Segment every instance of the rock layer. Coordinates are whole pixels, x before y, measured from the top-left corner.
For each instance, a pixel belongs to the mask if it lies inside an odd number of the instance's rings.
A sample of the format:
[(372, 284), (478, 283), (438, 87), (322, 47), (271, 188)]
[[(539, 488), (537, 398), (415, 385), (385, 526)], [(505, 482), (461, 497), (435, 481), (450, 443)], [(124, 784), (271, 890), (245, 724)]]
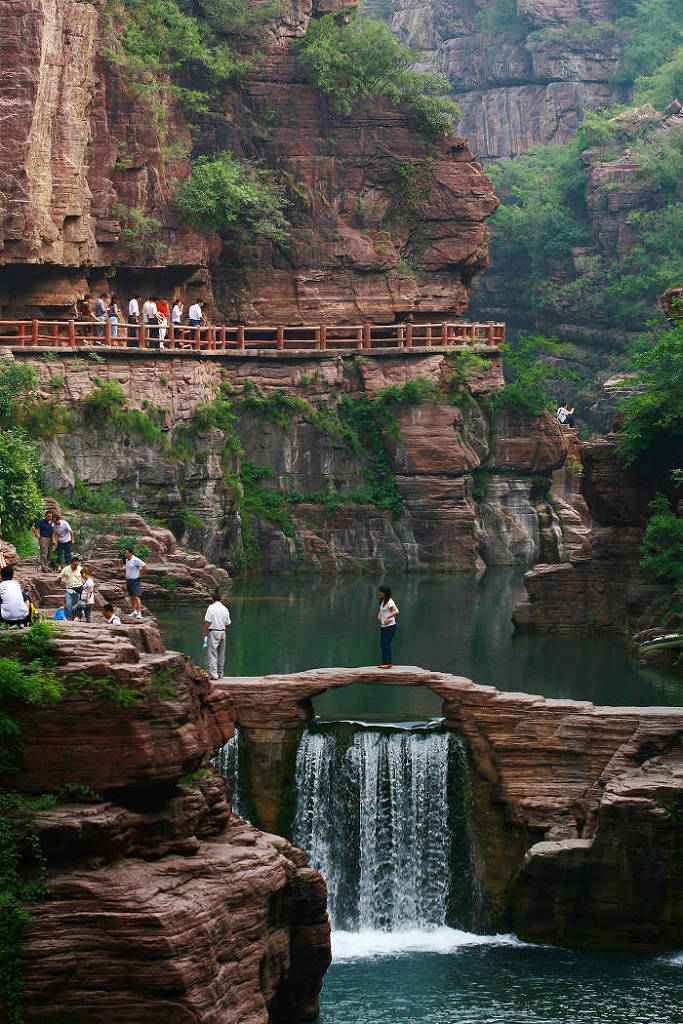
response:
[[(41, 397), (49, 401), (56, 381), (64, 380), (63, 401), (74, 414), (75, 426), (42, 443), (49, 488), (68, 496), (79, 482), (95, 490), (105, 484), (145, 515), (161, 519), (187, 545), (234, 573), (244, 560), (245, 520), (251, 527), (262, 568), (272, 571), (335, 571), (481, 568), (483, 564), (531, 564), (539, 558), (557, 559), (559, 532), (548, 492), (552, 471), (564, 462), (567, 448), (558, 423), (547, 414), (519, 419), (501, 411), (488, 414), (486, 400), (503, 386), (499, 350), (479, 347), (475, 351), (378, 353), (349, 360), (328, 352), (318, 358), (285, 354), (188, 359), (172, 355), (110, 353), (94, 366), (77, 364), (68, 355), (46, 363), (22, 352), (39, 373)], [(93, 424), (83, 408), (97, 381), (119, 383), (131, 408), (152, 411), (163, 424), (162, 439), (155, 440)], [(342, 402), (361, 403), (389, 396), (410, 381), (422, 387), (426, 398), (391, 405), (389, 421), (368, 444), (350, 445), (342, 426), (331, 419)], [(172, 576), (179, 592), (191, 593), (193, 581), (219, 580), (221, 571), (174, 552), (167, 530), (149, 544), (166, 549), (153, 558), (153, 583), (163, 585)], [(237, 490), (243, 461), (258, 468), (260, 490), (297, 496), (286, 505), (286, 520), (255, 514)], [(235, 402), (233, 430), (196, 426), (195, 411), (221, 391), (229, 385), (228, 400)], [(267, 399), (293, 400), (292, 410), (279, 416), (276, 409), (243, 402), (250, 386)], [(387, 453), (381, 501), (365, 505), (369, 481), (377, 479), (376, 456)], [(475, 362), (462, 392), (454, 392), (451, 378), (462, 357)], [(395, 486), (393, 512), (381, 506)], [(178, 457), (177, 444), (189, 446), (189, 454)], [(341, 500), (325, 501), (323, 496), (337, 492)], [(234, 436), (239, 437), (240, 455), (235, 455)]]
[[(589, 703), (502, 692), (460, 677), (397, 665), (385, 673), (373, 668), (316, 670), (304, 673), (222, 681), (218, 686), (232, 706), (240, 729), (240, 765), (248, 764), (248, 788), (256, 797), (254, 808), (267, 826), (277, 821), (292, 779), (298, 737), (313, 713), (311, 699), (329, 689), (356, 683), (428, 687), (442, 698), (446, 725), (464, 740), (470, 767), (474, 820), (489, 907), (496, 927), (515, 927), (525, 939), (570, 945), (669, 948), (679, 943), (683, 917), (680, 801), (683, 797), (683, 710), (667, 708), (599, 708)], [(586, 900), (586, 871), (590, 871), (590, 901)]]
[[(55, 808), (35, 814), (35, 830), (47, 860), (48, 899), (34, 905), (22, 937), (23, 1014), (28, 1024), (50, 1019), (75, 1024), (95, 1024), (108, 1019), (134, 1024), (142, 1020), (170, 1024), (191, 1020), (203, 1024), (246, 1024), (315, 1019), (322, 977), (331, 959), (324, 881), (285, 839), (259, 832), (231, 812), (229, 788), (207, 766), (212, 752), (233, 734), (233, 716), (222, 693), (211, 689), (206, 675), (181, 655), (163, 650), (158, 632), (152, 626), (106, 629), (73, 626), (56, 637), (56, 672), (67, 684), (67, 697), (50, 708), (10, 709), (21, 727), (20, 770), (5, 781), (26, 795), (70, 785), (91, 790), (90, 803), (69, 802), (63, 791)], [(97, 688), (105, 678), (109, 689)]]
[(656, 489), (666, 492), (670, 485), (664, 472), (659, 480), (655, 468), (652, 473), (624, 468), (618, 454), (619, 434), (611, 433), (602, 438), (582, 443), (578, 447), (583, 468), (581, 489), (592, 524), (590, 530), (580, 526), (569, 549), (569, 561), (553, 565), (537, 565), (524, 576), (528, 598), (514, 609), (513, 620), (518, 629), (569, 631), (594, 627), (613, 631), (642, 629), (658, 624), (671, 598), (671, 587), (645, 583), (640, 565), (640, 549), (644, 527), (650, 514), (649, 505)]

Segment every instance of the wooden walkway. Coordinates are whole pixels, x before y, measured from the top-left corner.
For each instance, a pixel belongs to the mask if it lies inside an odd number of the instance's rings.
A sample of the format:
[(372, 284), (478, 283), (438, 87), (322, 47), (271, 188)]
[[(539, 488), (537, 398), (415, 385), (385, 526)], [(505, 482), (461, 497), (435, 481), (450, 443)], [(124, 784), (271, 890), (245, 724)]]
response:
[(312, 353), (333, 350), (402, 349), (483, 345), (495, 348), (505, 342), (505, 323), (484, 323), (454, 322), (377, 324), (296, 326), (184, 326), (162, 328), (148, 325), (132, 326), (126, 323), (62, 321), (0, 321), (0, 345), (14, 349), (24, 349), (33, 347), (77, 350), (84, 347), (101, 346), (108, 348), (171, 349), (178, 354), (185, 352), (238, 352), (250, 350), (268, 350)]

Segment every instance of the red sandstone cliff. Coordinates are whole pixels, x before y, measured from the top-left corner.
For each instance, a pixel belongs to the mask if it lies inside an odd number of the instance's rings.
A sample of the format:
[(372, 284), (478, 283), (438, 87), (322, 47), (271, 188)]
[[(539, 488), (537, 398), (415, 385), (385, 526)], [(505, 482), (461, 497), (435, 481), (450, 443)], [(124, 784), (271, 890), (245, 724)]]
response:
[[(339, 7), (342, 3), (285, 4), (280, 20), (269, 28), (259, 69), (194, 120), (198, 153), (228, 150), (272, 168), (290, 195), (291, 244), (280, 252), (265, 244), (236, 271), (222, 264), (219, 241), (189, 230), (172, 202), (174, 180), (189, 174), (190, 127), (180, 109), (166, 100), (164, 155), (157, 117), (143, 99), (130, 97), (117, 66), (101, 56), (107, 42), (101, 2), (14, 0), (7, 2), (0, 46), (0, 174), (4, 185), (0, 210), (0, 306), (8, 315), (56, 316), (69, 312), (80, 295), (108, 286), (122, 297), (134, 289), (205, 294), (222, 316), (245, 321), (294, 322), (380, 320), (409, 312), (461, 312), (466, 308), (471, 279), (486, 266), (488, 233), (484, 221), (497, 205), (490, 182), (473, 159), (463, 138), (421, 135), (397, 108), (380, 101), (365, 105), (348, 118), (337, 114), (329, 100), (312, 88), (289, 48), (290, 38), (303, 35), (312, 15)], [(412, 211), (396, 202), (399, 167), (408, 163), (427, 171), (420, 212), (420, 239), (413, 235)], [(131, 249), (121, 232), (131, 215), (158, 222), (151, 235)]]
[[(222, 693), (210, 689), (206, 675), (180, 654), (164, 651), (155, 627), (72, 627), (57, 638), (57, 674), (68, 681), (69, 696), (51, 708), (12, 708), (22, 730), (19, 772), (2, 781), (28, 795), (74, 784), (89, 787), (99, 794), (86, 804), (67, 800), (35, 817), (35, 827), (48, 862), (46, 899), (34, 905), (20, 945), (26, 1024), (52, 1021), (72, 1024), (139, 1023), (255, 1024), (315, 1019), (322, 976), (330, 961), (325, 883), (286, 840), (260, 833), (231, 813), (229, 788), (206, 767), (212, 752), (233, 733), (233, 716)], [(84, 672), (93, 680), (107, 680), (111, 690), (98, 691), (96, 683), (74, 688), (74, 677)], [(138, 699), (127, 703), (112, 698), (117, 686), (136, 692)]]

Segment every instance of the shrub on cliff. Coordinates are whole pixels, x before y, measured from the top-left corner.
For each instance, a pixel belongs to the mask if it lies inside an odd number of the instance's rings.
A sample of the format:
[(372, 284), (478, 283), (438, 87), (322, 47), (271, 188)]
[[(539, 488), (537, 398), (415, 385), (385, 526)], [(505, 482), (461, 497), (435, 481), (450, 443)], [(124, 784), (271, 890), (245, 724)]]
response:
[(5, 539), (19, 546), (21, 553), (32, 553), (31, 535), (29, 529), (30, 524), (42, 511), (41, 491), (39, 486), (41, 473), (38, 449), (25, 428), (23, 420), (27, 412), (35, 401), (36, 387), (36, 374), (30, 367), (17, 363), (0, 372), (0, 515), (3, 521), (3, 532)]
[(573, 354), (573, 345), (559, 342), (555, 337), (549, 339), (539, 335), (529, 337), (523, 335), (506, 343), (503, 347), (504, 356), (503, 363), (505, 378), (505, 387), (491, 397), (490, 402), (493, 407), (503, 409), (514, 416), (537, 416), (544, 410), (555, 411), (561, 399), (557, 392), (558, 387), (564, 388), (565, 384), (577, 380), (577, 375), (561, 364)]
[(287, 243), (289, 225), (283, 212), (287, 202), (284, 193), (274, 180), (270, 172), (233, 158), (229, 151), (212, 158), (200, 157), (192, 164), (192, 176), (180, 186), (175, 197), (176, 204), (194, 226), (200, 230), (222, 234), (239, 244), (252, 243), (262, 238), (280, 244)]
[(672, 468), (683, 465), (683, 318), (668, 326), (654, 329), (651, 335), (642, 337), (634, 348), (633, 364), (638, 372), (636, 380), (638, 388), (626, 398), (621, 407), (624, 417), (620, 453), (626, 465), (656, 465)]
[(401, 46), (386, 26), (353, 12), (346, 20), (340, 20), (338, 14), (328, 14), (318, 19), (312, 19), (305, 36), (291, 44), (302, 64), (307, 68), (318, 88), (331, 95), (339, 112), (349, 115), (360, 101), (384, 95), (393, 105), (401, 106), (421, 130), (437, 134), (448, 133), (461, 114), (456, 104), (442, 94), (448, 90), (448, 81), (441, 74), (425, 74), (409, 70), (419, 54)]

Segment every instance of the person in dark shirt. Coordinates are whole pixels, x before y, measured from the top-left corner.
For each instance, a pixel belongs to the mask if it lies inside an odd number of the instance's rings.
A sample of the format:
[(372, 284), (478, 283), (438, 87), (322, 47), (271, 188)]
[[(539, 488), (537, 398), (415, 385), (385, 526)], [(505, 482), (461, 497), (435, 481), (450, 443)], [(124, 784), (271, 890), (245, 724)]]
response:
[(43, 573), (49, 571), (49, 561), (53, 540), (54, 527), (53, 522), (53, 514), (50, 512), (46, 512), (44, 518), (36, 520), (32, 528), (34, 534), (38, 540), (40, 551), (40, 568)]

